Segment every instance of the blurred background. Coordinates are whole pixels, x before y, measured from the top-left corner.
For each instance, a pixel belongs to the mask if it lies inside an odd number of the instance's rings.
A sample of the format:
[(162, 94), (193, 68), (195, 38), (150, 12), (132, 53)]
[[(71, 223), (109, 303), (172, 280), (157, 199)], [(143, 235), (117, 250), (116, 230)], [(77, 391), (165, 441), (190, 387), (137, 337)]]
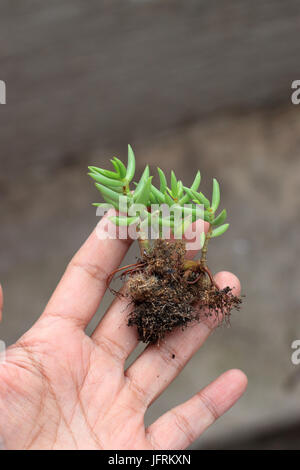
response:
[[(240, 277), (246, 297), (242, 311), (233, 315), (231, 328), (219, 328), (170, 387), (150, 409), (146, 422), (151, 422), (161, 413), (186, 399), (227, 369), (239, 367), (249, 376), (249, 387), (244, 397), (195, 444), (193, 448), (300, 448), (300, 367), (291, 363), (291, 343), (300, 337), (299, 199), (300, 189), (300, 108), (291, 102), (291, 82), (300, 78), (300, 3), (296, 0), (208, 0), (54, 0), (50, 2), (2, 0), (0, 4), (0, 77), (7, 85), (7, 105), (0, 105), (0, 277), (5, 297), (4, 320), (0, 328), (0, 338), (10, 345), (38, 318), (69, 260), (97, 223), (93, 202), (100, 199), (87, 175), (87, 164), (108, 167), (109, 158), (116, 155), (125, 160), (127, 156), (127, 143), (132, 143), (137, 157), (139, 175), (146, 162), (169, 171), (173, 168), (179, 178), (190, 184), (197, 169), (201, 170), (203, 191), (210, 193), (212, 176), (221, 182), (223, 204), (229, 212), (230, 230), (210, 246), (209, 261), (212, 270), (231, 270)], [(109, 293), (90, 330), (99, 320), (111, 298)], [(134, 246), (125, 261), (134, 261), (137, 252)]]

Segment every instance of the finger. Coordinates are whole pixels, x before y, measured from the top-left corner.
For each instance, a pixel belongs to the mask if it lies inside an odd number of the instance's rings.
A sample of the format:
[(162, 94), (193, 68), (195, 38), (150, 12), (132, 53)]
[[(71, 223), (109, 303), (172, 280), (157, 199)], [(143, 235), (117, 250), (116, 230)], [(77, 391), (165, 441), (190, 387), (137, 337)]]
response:
[[(138, 340), (137, 333), (135, 328), (128, 327), (128, 316), (132, 307), (128, 298), (128, 297), (117, 296), (96, 328), (91, 336), (92, 340), (112, 357), (116, 363), (123, 367), (126, 360), (138, 344)], [(122, 294), (122, 289), (119, 293)]]
[[(200, 236), (203, 232), (207, 233), (209, 228), (209, 223), (201, 219), (199, 219), (194, 222), (190, 224), (186, 230), (183, 235), (183, 239), (185, 240), (186, 246), (186, 258), (193, 259), (197, 255), (201, 248), (201, 240)], [(172, 234), (170, 241), (175, 241), (174, 235)]]
[(2, 321), (2, 317), (3, 305), (3, 292), (1, 284), (0, 285), (0, 322)]
[[(131, 239), (113, 239), (109, 238), (103, 239), (99, 239), (99, 233), (103, 233), (103, 229), (108, 222), (107, 216), (104, 216), (85, 243), (75, 255), (69, 264), (59, 284), (49, 302), (42, 317), (49, 316), (55, 316), (73, 321), (80, 326), (85, 327), (96, 312), (106, 289), (106, 282), (109, 275), (119, 265), (126, 253), (131, 243)], [(107, 215), (113, 215), (110, 211)]]
[[(213, 321), (212, 323), (208, 320), (189, 326), (183, 331), (178, 328), (163, 339), (160, 344), (150, 345), (127, 370), (125, 374), (129, 378), (128, 386), (131, 393), (132, 400), (136, 400), (136, 390), (139, 390), (139, 395), (145, 407), (149, 406), (164, 390), (176, 377), (187, 363), (208, 337), (218, 323)], [(220, 272), (215, 277), (215, 279), (221, 289), (228, 286), (232, 288), (235, 295), (238, 295), (240, 291), (240, 282), (236, 276), (227, 272)]]
[(189, 259), (193, 259), (197, 255), (201, 248), (201, 240), (200, 236), (203, 231), (207, 234), (209, 227), (209, 223), (202, 220), (203, 219), (198, 219), (190, 225), (187, 229), (184, 234), (184, 238), (186, 242), (186, 257)]
[(239, 370), (229, 370), (223, 374), (188, 401), (172, 409), (161, 417), (146, 430), (146, 434), (154, 449), (164, 449), (168, 450), (185, 449), (195, 441), (211, 424), (233, 406), (242, 395), (246, 389), (247, 385), (247, 378), (243, 372)]

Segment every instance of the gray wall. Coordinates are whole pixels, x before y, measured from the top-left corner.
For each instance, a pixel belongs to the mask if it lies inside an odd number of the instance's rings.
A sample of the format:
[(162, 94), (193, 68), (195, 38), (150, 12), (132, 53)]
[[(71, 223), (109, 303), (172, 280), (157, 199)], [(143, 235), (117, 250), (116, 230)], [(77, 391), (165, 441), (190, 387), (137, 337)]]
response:
[(118, 150), (126, 143), (152, 137), (157, 133), (190, 123), (212, 111), (230, 108), (245, 108), (289, 100), (291, 81), (299, 77), (300, 43), (299, 39), (300, 5), (299, 0), (228, 0), (224, 1), (180, 0), (143, 1), (135, 0), (53, 0), (49, 2), (38, 0), (2, 0), (0, 6), (0, 79), (7, 81), (7, 105), (0, 107), (1, 176), (0, 181), (2, 191), (9, 178), (16, 179), (16, 172), (39, 173), (61, 165), (85, 160), (85, 156), (103, 146)]

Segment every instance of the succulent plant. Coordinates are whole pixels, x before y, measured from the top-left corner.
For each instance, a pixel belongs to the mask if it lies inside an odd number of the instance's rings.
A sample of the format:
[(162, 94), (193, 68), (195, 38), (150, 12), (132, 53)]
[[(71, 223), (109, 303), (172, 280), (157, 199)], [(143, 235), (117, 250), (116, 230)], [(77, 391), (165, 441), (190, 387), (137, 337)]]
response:
[[(112, 207), (120, 211), (109, 219), (116, 225), (136, 228), (142, 257), (136, 263), (117, 269), (111, 273), (107, 280), (108, 287), (114, 275), (119, 272), (129, 277), (125, 291), (130, 298), (133, 308), (129, 315), (128, 325), (137, 327), (139, 339), (147, 343), (159, 342), (169, 332), (180, 325), (183, 329), (189, 322), (202, 320), (204, 316), (214, 316), (216, 322), (228, 321), (233, 308), (239, 309), (242, 300), (233, 294), (231, 288), (219, 289), (207, 265), (207, 247), (210, 239), (222, 235), (230, 226), (226, 221), (227, 213), (224, 208), (217, 216), (220, 200), (220, 189), (218, 181), (213, 178), (211, 202), (199, 189), (202, 174), (198, 171), (191, 186), (184, 186), (172, 170), (169, 185), (164, 171), (158, 167), (159, 187), (154, 186), (148, 164), (138, 181), (134, 182), (135, 170), (135, 158), (133, 150), (129, 144), (127, 167), (116, 156), (111, 160), (114, 171), (98, 168), (94, 166), (89, 167), (89, 174), (93, 179), (105, 202), (94, 204), (106, 209)], [(190, 224), (199, 219), (209, 222), (208, 230), (200, 234), (201, 256), (199, 260), (186, 259), (186, 244), (182, 236)], [(147, 228), (158, 225), (158, 236), (153, 244), (149, 242)], [(165, 239), (163, 229), (167, 227), (174, 238), (180, 238), (173, 243)], [(160, 208), (164, 206), (171, 209), (167, 215)]]
[[(199, 219), (209, 222), (210, 228), (206, 235), (202, 234), (201, 242), (204, 253), (202, 258), (205, 258), (209, 239), (219, 236), (225, 233), (229, 226), (225, 221), (227, 217), (226, 208), (216, 215), (220, 202), (220, 188), (218, 182), (214, 177), (211, 202), (199, 189), (201, 178), (200, 170), (196, 174), (191, 187), (184, 186), (181, 180), (178, 180), (173, 170), (171, 171), (170, 184), (169, 186), (163, 169), (157, 168), (159, 180), (159, 188), (152, 183), (153, 178), (150, 174), (149, 165), (146, 166), (139, 180), (134, 183), (135, 169), (136, 165), (134, 153), (130, 145), (128, 145), (128, 161), (126, 166), (116, 156), (111, 160), (114, 171), (103, 169), (93, 166), (89, 167), (89, 176), (95, 181), (95, 185), (105, 202), (93, 204), (96, 206), (105, 207), (113, 206), (119, 211), (121, 198), (123, 206), (127, 210), (127, 214), (110, 217), (111, 221), (119, 226), (137, 224), (141, 239), (147, 238), (143, 230), (143, 223), (149, 226), (158, 219), (159, 228), (169, 226), (175, 234), (184, 232), (191, 223)], [(152, 211), (151, 206), (163, 204), (172, 207), (172, 211), (184, 214), (184, 218), (178, 219), (174, 218), (174, 213), (167, 217), (156, 211)], [(130, 209), (135, 204), (142, 204), (146, 207), (138, 216), (130, 214)], [(143, 248), (148, 245), (144, 241)]]

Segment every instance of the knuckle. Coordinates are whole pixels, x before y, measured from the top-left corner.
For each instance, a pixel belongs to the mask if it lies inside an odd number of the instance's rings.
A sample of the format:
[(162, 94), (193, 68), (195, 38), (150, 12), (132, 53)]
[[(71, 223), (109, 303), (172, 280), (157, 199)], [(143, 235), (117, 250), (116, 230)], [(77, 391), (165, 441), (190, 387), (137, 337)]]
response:
[(190, 424), (187, 418), (181, 413), (177, 411), (173, 410), (171, 412), (174, 418), (174, 421), (175, 425), (179, 430), (185, 437), (187, 441), (187, 445), (189, 445), (193, 443), (196, 439), (198, 437), (196, 433)]
[(69, 268), (73, 268), (78, 269), (83, 271), (90, 277), (100, 282), (104, 282), (108, 277), (108, 274), (101, 265), (96, 263), (82, 262), (75, 259), (70, 262), (69, 267)]
[(115, 341), (110, 338), (109, 338), (102, 335), (99, 339), (95, 338), (93, 338), (94, 342), (96, 343), (98, 347), (110, 356), (117, 362), (119, 363), (123, 363), (126, 359), (127, 357), (127, 353), (125, 349), (119, 344)]
[(214, 401), (206, 394), (202, 391), (197, 394), (197, 396), (201, 404), (205, 409), (207, 413), (211, 416), (212, 420), (213, 421), (217, 420), (220, 416), (220, 414), (216, 405)]
[(125, 375), (128, 381), (127, 385), (130, 392), (133, 397), (134, 400), (139, 406), (142, 410), (146, 410), (148, 406), (149, 402), (149, 398), (147, 392), (138, 384), (134, 378), (127, 375)]

